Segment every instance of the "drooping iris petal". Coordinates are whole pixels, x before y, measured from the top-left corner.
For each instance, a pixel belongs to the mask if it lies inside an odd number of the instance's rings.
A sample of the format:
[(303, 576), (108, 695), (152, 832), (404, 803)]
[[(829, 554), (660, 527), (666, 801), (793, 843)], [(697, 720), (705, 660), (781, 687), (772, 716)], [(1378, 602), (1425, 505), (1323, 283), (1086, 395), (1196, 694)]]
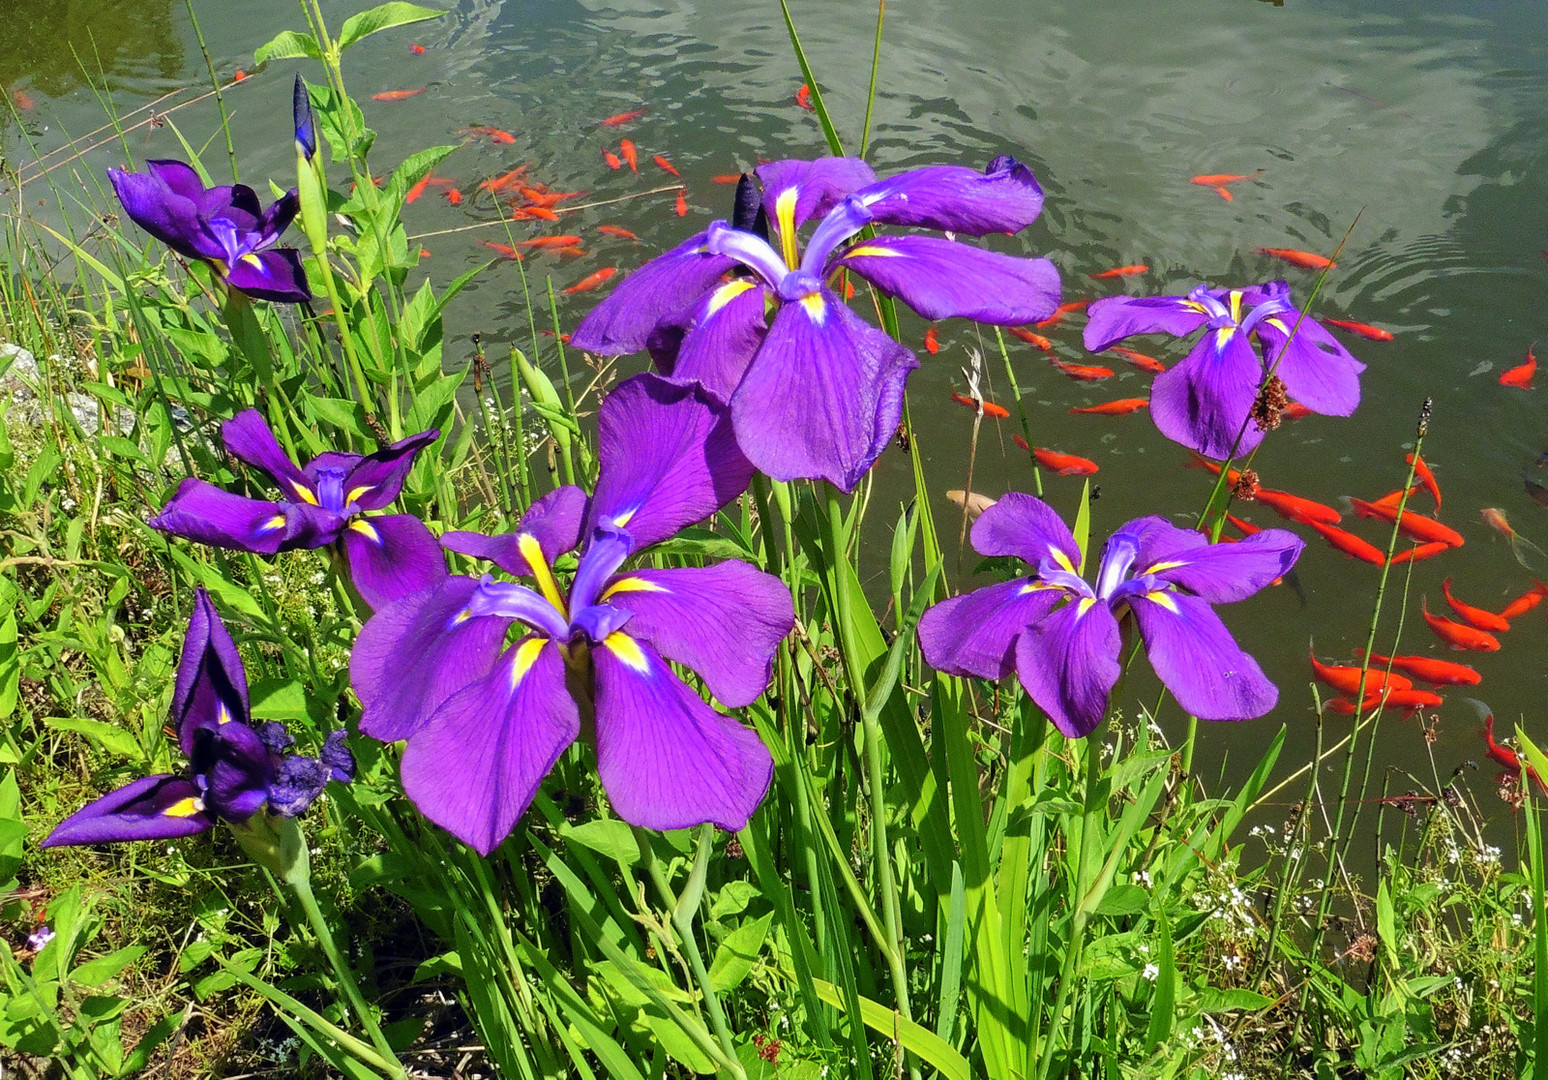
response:
[(1178, 337), (1187, 336), (1205, 324), (1210, 317), (1201, 305), (1186, 297), (1132, 297), (1119, 296), (1099, 299), (1087, 308), (1088, 320), (1083, 330), (1083, 344), (1088, 351), (1098, 352), (1121, 340), (1136, 334), (1165, 333)]
[(737, 264), (733, 258), (710, 254), (705, 245), (707, 233), (701, 231), (670, 251), (651, 260), (621, 280), (607, 297), (582, 320), (572, 334), (571, 343), (576, 348), (604, 355), (617, 355), (642, 350), (651, 332), (661, 320), (691, 306)]
[(108, 175), (117, 196), (128, 217), (152, 236), (185, 257), (199, 259), (222, 258), (223, 250), (200, 224), (197, 205), (192, 199), (174, 192), (155, 176), (109, 168)]
[(737, 441), (755, 466), (777, 480), (807, 477), (828, 480), (844, 491), (852, 490), (888, 444), (899, 422), (906, 377), (919, 363), (911, 351), (863, 321), (825, 287), (805, 298), (784, 304), (730, 403)]
[(1209, 603), (1236, 602), (1252, 595), (1293, 568), (1305, 542), (1285, 529), (1265, 529), (1236, 543), (1209, 544), (1201, 542), (1200, 533), (1176, 527), (1157, 516), (1131, 522), (1129, 527), (1140, 526), (1137, 556), (1132, 567), (1135, 577), (1151, 575), (1163, 581), (1175, 583)]
[(1067, 594), (1056, 588), (1036, 588), (1028, 578), (995, 584), (940, 602), (927, 610), (918, 622), (918, 639), (926, 662), (937, 671), (955, 675), (972, 675), (989, 679), (1002, 679), (1014, 671), (1016, 638), (1028, 626), (1044, 617)]
[(440, 544), (419, 519), (411, 515), (380, 515), (369, 518), (355, 518), (343, 533), (343, 545), (349, 567), (351, 580), (363, 600), (374, 610), (430, 587), (449, 576)]
[(256, 298), (284, 303), (297, 303), (309, 301), (312, 297), (298, 251), (288, 248), (275, 248), (243, 255), (227, 268), (226, 279), (231, 286)]
[(786, 213), (793, 227), (798, 228), (814, 215), (824, 215), (845, 196), (875, 182), (875, 171), (861, 159), (846, 157), (827, 157), (813, 160), (787, 159), (760, 164), (755, 171), (763, 188), (763, 206), (775, 228), (782, 227), (781, 213)]
[(603, 786), (618, 815), (629, 823), (656, 830), (684, 828), (708, 822), (732, 832), (744, 827), (766, 792), (773, 770), (772, 757), (755, 732), (709, 707), (677, 677), (651, 647), (619, 631), (593, 649), (598, 767)]
[(1275, 315), (1258, 324), (1259, 337), (1265, 347), (1265, 357), (1268, 364), (1283, 381), (1291, 398), (1321, 415), (1351, 416), (1360, 402), (1359, 374), (1366, 368), (1319, 323), (1309, 317), (1301, 318), (1297, 327), (1295, 315)]
[(356, 773), (356, 763), (353, 755), (346, 744), (347, 732), (343, 729), (338, 729), (328, 735), (319, 754), (319, 759), (330, 770), (330, 779), (342, 783), (352, 782)]
[(722, 400), (730, 399), (767, 332), (765, 313), (769, 291), (753, 281), (741, 277), (722, 284), (704, 296), (692, 309), (664, 322), (651, 334), (648, 344), (653, 361), (662, 374), (676, 382), (696, 381)]
[(192, 774), (205, 780), (204, 800), (208, 809), (223, 820), (242, 821), (263, 808), (268, 796), (268, 787), (274, 775), (274, 764), (268, 748), (260, 737), (244, 722), (233, 720), (211, 728), (199, 728), (194, 731), (193, 748), (189, 756)]
[(633, 613), (626, 627), (630, 636), (648, 643), (665, 658), (680, 663), (702, 677), (715, 699), (734, 709), (754, 702), (767, 686), (778, 645), (795, 624), (790, 590), (778, 579), (734, 559), (703, 568), (641, 569), (615, 578), (603, 592), (600, 601)]
[(500, 651), (510, 619), (495, 617), (472, 617), (466, 614), (468, 604), (481, 583), (470, 577), (452, 576), (436, 588), (406, 597), (375, 612), (358, 635), (350, 660), (351, 683), (363, 706), (360, 731), (382, 741), (394, 741), (411, 736), (450, 695), (487, 674)]
[(345, 505), (353, 504), (361, 510), (378, 510), (388, 505), (398, 496), (418, 453), (435, 442), (440, 436), (440, 429), (431, 429), (403, 439), (362, 458), (351, 470), (345, 482)]
[(1071, 738), (1082, 738), (1094, 731), (1105, 714), (1110, 694), (1121, 673), (1119, 659), (1121, 640), (1118, 623), (1107, 604), (1091, 598), (1077, 598), (1024, 631), (1017, 640), (1017, 676), (1030, 696), (1062, 733)]
[(887, 292), (898, 297), (929, 320), (958, 317), (999, 325), (1019, 325), (1047, 318), (1058, 306), (1060, 295), (1059, 272), (1049, 260), (1014, 257), (937, 237), (901, 236), (862, 241), (843, 254), (836, 264), (852, 269)]
[(161, 531), (217, 547), (270, 555), (283, 550), (317, 547), (332, 541), (343, 521), (338, 516), (309, 505), (264, 502), (232, 494), (194, 477), (184, 478), (171, 499), (150, 524)]
[(1154, 378), (1149, 407), (1157, 428), (1168, 438), (1207, 457), (1223, 459), (1252, 450), (1261, 442), (1265, 432), (1247, 421), (1263, 376), (1262, 364), (1244, 332), (1233, 326), (1207, 332), (1184, 361)]
[(1043, 206), (1043, 192), (1029, 168), (1007, 155), (994, 159), (983, 173), (964, 166), (941, 165), (918, 168), (885, 179), (856, 193), (877, 223), (937, 229), (972, 236), (981, 236), (996, 232), (1015, 233), (1033, 223)]
[[(490, 561), (514, 576), (536, 578), (540, 572), (534, 565), (539, 560), (546, 568), (560, 554), (572, 550), (579, 544), (588, 498), (582, 489), (574, 485), (564, 485), (534, 501), (521, 519), (515, 532), (493, 536), (467, 531), (452, 531), (441, 535), (441, 544), (449, 550)], [(530, 560), (524, 546), (534, 556)]]
[(300, 469), (281, 447), (261, 413), (255, 409), (246, 409), (224, 422), (221, 429), (224, 444), (231, 455), (266, 474), (281, 490), (287, 501), (296, 502), (309, 501), (306, 494), (311, 492), (311, 485)]
[(196, 593), (175, 681), (171, 717), (177, 728), (180, 747), (186, 756), (193, 752), (195, 731), (200, 728), (214, 728), (233, 720), (244, 723), (249, 719), (249, 698), (244, 666), (233, 641), (204, 589), (200, 587)]
[(639, 547), (655, 543), (712, 514), (741, 494), (749, 483), (754, 469), (738, 447), (725, 407), (699, 385), (678, 386), (648, 372), (620, 383), (604, 400), (599, 415), (599, 478), (588, 510), (587, 534), (605, 519), (626, 530)]
[(160, 840), (197, 834), (213, 827), (214, 819), (202, 806), (199, 788), (189, 780), (168, 774), (158, 774), (135, 781), (96, 800), (61, 822), (40, 844), (40, 848), (153, 839)]
[(329, 767), (316, 758), (292, 755), (279, 762), (267, 787), (267, 809), (281, 817), (295, 817), (303, 814), (323, 791), (331, 775)]
[(1050, 559), (1072, 574), (1081, 563), (1081, 554), (1073, 534), (1054, 510), (1039, 499), (1023, 493), (1011, 492), (1001, 498), (983, 512), (973, 526), (971, 540), (975, 551), (987, 556), (1015, 556), (1034, 568), (1045, 559)]
[(1264, 675), (1256, 661), (1237, 646), (1231, 634), (1205, 600), (1167, 589), (1129, 598), (1153, 668), (1184, 710), (1204, 720), (1242, 720), (1266, 715), (1277, 702), (1277, 689)]
[(275, 243), (292, 222), (299, 212), (300, 207), (297, 189), (292, 188), (259, 214), (253, 229), (257, 236), (252, 240), (256, 247), (267, 247)]
[(401, 773), (405, 792), (423, 814), (486, 856), (499, 846), (528, 807), (544, 776), (580, 732), (579, 712), (565, 685), (565, 668), (556, 645), (540, 637), (526, 637), (506, 652), (489, 674), (449, 698), (409, 742), (403, 754)]

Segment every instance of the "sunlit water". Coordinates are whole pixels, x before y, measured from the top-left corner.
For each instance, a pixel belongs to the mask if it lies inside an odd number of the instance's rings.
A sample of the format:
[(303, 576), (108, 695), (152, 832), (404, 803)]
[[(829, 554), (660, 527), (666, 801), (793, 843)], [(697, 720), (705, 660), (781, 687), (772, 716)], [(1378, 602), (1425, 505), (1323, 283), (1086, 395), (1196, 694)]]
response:
[[(1502, 720), (1543, 734), (1545, 607), (1520, 619), (1497, 654), (1445, 653), (1419, 619), (1420, 596), (1438, 610), (1443, 576), (1472, 603), (1498, 609), (1548, 569), (1525, 570), (1478, 516), (1482, 507), (1501, 507), (1523, 534), (1548, 546), (1548, 518), (1524, 496), (1521, 478), (1547, 444), (1541, 391), (1508, 390), (1495, 381), (1543, 331), (1547, 30), (1535, 3), (1496, 3), (1456, 13), (1437, 3), (1322, 2), (1277, 7), (1248, 0), (1012, 4), (936, 0), (889, 6), (869, 156), (881, 172), (942, 160), (978, 165), (1005, 151), (1030, 163), (1049, 195), (1042, 220), (1004, 248), (1055, 259), (1070, 299), (1288, 279), (1304, 300), (1316, 276), (1255, 253), (1259, 246), (1330, 252), (1358, 219), (1314, 312), (1381, 325), (1398, 335), (1393, 343), (1349, 341), (1366, 364), (1363, 405), (1351, 421), (1314, 417), (1288, 424), (1269, 439), (1256, 464), (1266, 484), (1331, 503), (1343, 494), (1374, 498), (1399, 484), (1422, 400), (1434, 396), (1434, 420), (1425, 449), (1447, 496), (1442, 519), (1466, 535), (1466, 547), (1415, 567), (1402, 650), (1471, 661), (1485, 676), (1476, 692)], [(627, 270), (729, 209), (730, 189), (710, 181), (766, 158), (824, 153), (818, 122), (792, 100), (801, 82), (776, 5), (674, 1), (616, 5), (464, 1), (447, 20), (375, 37), (350, 54), (346, 72), (379, 138), (374, 161), (383, 173), (404, 155), (478, 123), (511, 131), (515, 145), (469, 144), (436, 172), (457, 179), (470, 198), (458, 209), (431, 193), (406, 211), (438, 283), (490, 257), (480, 240), (505, 241), (503, 227), (445, 232), (496, 218), (473, 194), (477, 181), (530, 161), (532, 177), (599, 202), (674, 183), (650, 158), (665, 153), (682, 173), (690, 213), (674, 214), (675, 189), (564, 217), (562, 225), (517, 224), (517, 239), (561, 230), (586, 236), (584, 259), (531, 256), (524, 265), (536, 288), (549, 273), (559, 289), (606, 265)], [(208, 76), (184, 5), (141, 3), (126, 23), (119, 3), (19, 0), (0, 57), (0, 82), (32, 100), (22, 120), (45, 152), (98, 126), (102, 110), (88, 85), (107, 83), (121, 112)], [(1228, 623), (1284, 691), (1271, 720), (1204, 727), (1199, 764), (1238, 777), (1257, 759), (1278, 722), (1290, 727), (1283, 764), (1307, 761), (1314, 741), (1306, 649), (1340, 659), (1365, 640), (1378, 570), (1343, 557), (1302, 528), (1309, 542), (1294, 583), (1225, 610)], [(1117, 360), (1084, 357), (1077, 318), (1051, 332), (1064, 359), (1112, 365), (1118, 376), (1096, 384), (1069, 381), (1026, 344), (1010, 343), (1038, 443), (1097, 461), (1094, 537), (1146, 512), (1186, 523), (1207, 496), (1209, 477), (1180, 467), (1187, 454), (1160, 437), (1144, 412), (1119, 418), (1068, 415), (1069, 407), (1148, 394), (1148, 377)], [(943, 534), (956, 538), (958, 517), (941, 493), (965, 485), (972, 414), (949, 401), (976, 328), (951, 322), (911, 383), (911, 404)], [(858, 147), (876, 14), (866, 4), (803, 4), (794, 9), (821, 85), (850, 151)], [(290, 183), (289, 61), (255, 74), (227, 95), (244, 181)], [(1378, 765), (1395, 767), (1394, 790), (1468, 760), (1485, 764), (1474, 790), (1492, 800), (1475, 711), (1451, 692), (1432, 746), (1415, 723), (1386, 722)], [(516, 266), (499, 264), (463, 295), (448, 325), (447, 364), (466, 364), (475, 330), (495, 357), (503, 339), (527, 345)], [(252, 48), (300, 18), (289, 6), (202, 0), (196, 6), (217, 73), (250, 67)], [(1011, 425), (988, 422), (979, 441), (973, 487), (991, 494), (1031, 488), (1030, 468), (1010, 442)], [(904, 454), (892, 449), (877, 467), (872, 530), (880, 537), (913, 487)], [(213, 108), (198, 105), (171, 118), (217, 173), (226, 165)], [(170, 125), (128, 135), (136, 158), (182, 154)], [(609, 170), (602, 155), (625, 135), (639, 145), (640, 173)], [(1226, 201), (1189, 176), (1261, 171)], [(1082, 481), (1045, 476), (1048, 499), (1071, 516)], [(124, 160), (114, 144), (71, 166), (95, 174)], [(1158, 337), (1128, 343), (1173, 363), (1187, 347)], [(1152, 272), (1117, 282), (1090, 281), (1092, 272), (1139, 262)], [(991, 396), (1010, 404), (1003, 364), (990, 356)], [(646, 114), (622, 129), (599, 128), (600, 118), (641, 108)], [(599, 293), (566, 299), (562, 313), (569, 327)], [(428, 88), (398, 103), (368, 101), (376, 91)], [(596, 233), (605, 222), (639, 233), (638, 245)], [(918, 349), (925, 325), (909, 317), (904, 336)], [(14, 161), (31, 156), (13, 132), (6, 149)], [(1266, 509), (1242, 510), (1260, 526), (1279, 523)], [(366, 4), (329, 4), (331, 23)], [(1148, 674), (1129, 686), (1154, 701)], [(1357, 524), (1355, 530), (1384, 547), (1385, 535)], [(884, 575), (881, 550), (866, 569)], [(1378, 642), (1391, 645), (1390, 614)]]

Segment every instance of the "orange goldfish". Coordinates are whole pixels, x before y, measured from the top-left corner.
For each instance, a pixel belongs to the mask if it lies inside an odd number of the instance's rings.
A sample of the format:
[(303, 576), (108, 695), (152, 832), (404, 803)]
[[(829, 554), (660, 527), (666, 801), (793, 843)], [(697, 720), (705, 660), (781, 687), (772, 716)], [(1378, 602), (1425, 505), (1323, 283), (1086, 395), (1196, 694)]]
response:
[(605, 224), (597, 226), (597, 230), (605, 235), (611, 236), (616, 238), (636, 241), (639, 239), (635, 234), (628, 230), (618, 226)]
[(926, 349), (931, 355), (936, 355), (939, 351), (939, 345), (937, 329), (933, 324), (927, 330), (924, 336), (923, 342)]
[(1193, 177), (1189, 182), (1196, 185), (1216, 187), (1253, 178), (1261, 174), (1262, 170), (1258, 170), (1251, 174), (1206, 174)]
[(1120, 278), (1138, 275), (1149, 272), (1149, 266), (1142, 264), (1134, 264), (1114, 268), (1098, 273), (1089, 276), (1093, 279), (1098, 280)]
[(1216, 186), (1211, 189), (1216, 192), (1220, 197), (1229, 202), (1234, 201), (1234, 197), (1230, 191), (1224, 186)]
[(1540, 548), (1516, 532), (1508, 522), (1503, 511), (1497, 508), (1482, 508), (1481, 513), (1482, 520), (1491, 528), (1504, 537), (1510, 542), (1514, 556), (1524, 566), (1529, 566), (1521, 549), (1529, 548), (1541, 556), (1545, 553)]
[(1391, 341), (1395, 338), (1390, 332), (1371, 325), (1362, 323), (1328, 318), (1323, 318), (1319, 321), (1324, 324), (1336, 327), (1371, 340), (1382, 341)]
[[(1255, 500), (1261, 502), (1285, 519), (1305, 524), (1336, 525), (1342, 518), (1337, 510), (1323, 504), (1279, 490), (1260, 487), (1254, 495)], [(1236, 478), (1232, 469), (1233, 476), (1228, 477), (1228, 482), (1235, 484)]]
[(451, 188), (445, 191), (445, 197), (451, 206), (458, 206), (463, 201), (463, 197), (459, 189)]
[[(1401, 656), (1391, 657), (1370, 653), (1369, 660), (1372, 665), (1390, 666), (1396, 671), (1434, 685), (1478, 685), (1481, 681), (1480, 673), (1469, 666), (1449, 661), (1417, 656)], [(1357, 650), (1356, 656), (1365, 655), (1362, 650)]]
[(621, 169), (623, 163), (618, 156), (614, 154), (611, 150), (603, 149), (603, 155), (604, 159), (609, 168), (615, 171)]
[(1304, 520), (1301, 522), (1320, 534), (1331, 546), (1345, 554), (1377, 566), (1383, 566), (1386, 561), (1384, 553), (1363, 539), (1342, 529), (1314, 520)]
[(1390, 561), (1390, 565), (1397, 565), (1412, 561), (1421, 561), (1443, 553), (1452, 549), (1452, 545), (1438, 542), (1432, 542), (1418, 545), (1395, 553)]
[(1329, 259), (1320, 255), (1294, 249), (1264, 248), (1260, 247), (1258, 251), (1278, 258), (1302, 269), (1319, 269), (1330, 268), (1336, 265)]
[(1016, 337), (1042, 351), (1051, 351), (1054, 345), (1050, 339), (1019, 326), (1013, 326), (1006, 328)]
[(1548, 593), (1548, 587), (1539, 581), (1534, 581), (1534, 587), (1530, 590), (1514, 600), (1501, 611), (1501, 616), (1508, 619), (1517, 617), (1535, 608)]
[(427, 86), (414, 89), (384, 91), (372, 95), (372, 100), (382, 102), (394, 102), (401, 101), (426, 92)]
[(954, 391), (951, 395), (953, 401), (971, 408), (977, 409), (981, 405), (984, 415), (991, 418), (998, 419), (1008, 418), (1010, 414), (1007, 410), (1000, 406), (991, 402), (985, 401), (978, 402), (971, 398)]
[(417, 55), (423, 55), (426, 51), (426, 47), (420, 44), (410, 44), (409, 49), (412, 54)]
[[(1316, 679), (1344, 694), (1355, 695), (1362, 691), (1362, 670), (1358, 667), (1322, 664), (1310, 653), (1310, 661)], [(1391, 674), (1373, 669), (1363, 671), (1363, 694), (1368, 695), (1379, 693), (1384, 689), (1404, 690), (1412, 688), (1412, 682), (1402, 674)]]
[(1539, 788), (1548, 795), (1548, 787), (1536, 771), (1529, 766), (1524, 766), (1513, 748), (1495, 742), (1493, 735), (1493, 727), (1494, 719), (1491, 713), (1484, 720), (1484, 731), (1487, 756), (1510, 771), (1519, 779), (1524, 770)]
[(1415, 470), (1415, 475), (1435, 501), (1437, 513), (1441, 507), (1442, 497), (1435, 476), (1425, 461), (1421, 458), (1416, 459), (1414, 453), (1408, 453), (1405, 457), (1405, 462), (1413, 466)]
[(1058, 324), (1069, 314), (1084, 309), (1090, 301), (1081, 300), (1060, 304), (1051, 316), (1035, 324), (1038, 329), (1044, 329)]
[(675, 178), (680, 178), (680, 174), (677, 170), (665, 156), (657, 154), (653, 156), (652, 160), (657, 166)]
[(523, 257), (513, 246), (491, 241), (481, 241), (482, 245), (495, 251), (505, 258), (510, 260), (521, 261)]
[(621, 126), (634, 120), (645, 114), (649, 110), (642, 108), (635, 110), (612, 115), (600, 121), (601, 126), (610, 127)]
[(508, 145), (514, 144), (516, 140), (514, 135), (507, 131), (487, 126), (475, 125), (460, 129), (459, 133), (480, 137), (487, 137), (497, 144)]
[(1465, 604), (1456, 599), (1451, 592), (1451, 579), (1449, 577), (1442, 582), (1442, 593), (1448, 604), (1461, 621), (1476, 629), (1494, 632), (1504, 632), (1510, 630), (1510, 624), (1507, 618), (1482, 609)]
[(626, 138), (620, 141), (620, 154), (623, 160), (630, 168), (632, 172), (638, 173), (637, 163), (638, 161), (636, 145), (630, 140)]
[(1112, 401), (1089, 407), (1072, 408), (1068, 411), (1073, 415), (1092, 415), (1115, 416), (1127, 415), (1137, 410), (1148, 406), (1148, 399), (1142, 398), (1132, 398)]
[(1535, 342), (1527, 350), (1525, 361), (1521, 364), (1508, 370), (1501, 374), (1498, 381), (1500, 385), (1523, 389), (1531, 389), (1536, 368), (1536, 362), (1533, 350), (1535, 346)]
[[(9, 92), (10, 101), (19, 111), (31, 111), (35, 109), (35, 101), (24, 91), (18, 88), (12, 88)], [(241, 72), (236, 73), (241, 76)]]
[(678, 217), (685, 217), (688, 212), (688, 206), (685, 195), (684, 189), (679, 189), (675, 202), (675, 212)]
[(581, 237), (573, 235), (558, 235), (534, 238), (518, 242), (516, 246), (541, 249), (569, 247), (581, 243)]
[(596, 288), (613, 277), (617, 272), (616, 267), (606, 267), (596, 271), (561, 291), (566, 294), (585, 292)]
[(1349, 504), (1358, 516), (1391, 523), (1397, 521), (1399, 531), (1404, 535), (1421, 543), (1445, 543), (1456, 548), (1462, 546), (1465, 540), (1459, 533), (1427, 517), (1406, 510), (1399, 520), (1396, 507), (1379, 505), (1350, 497)]
[(1427, 602), (1422, 601), (1422, 614), (1434, 633), (1453, 650), (1496, 651), (1501, 647), (1498, 639), (1486, 632), (1472, 627), (1428, 612)]
[(809, 85), (803, 84), (796, 93), (795, 100), (798, 106), (806, 110), (810, 111), (814, 109), (811, 99), (811, 91)]
[(712, 177), (712, 182), (716, 184), (727, 185), (733, 185), (739, 183), (743, 174), (719, 174)]
[(1143, 353), (1121, 346), (1110, 346), (1108, 350), (1113, 352), (1133, 365), (1143, 370), (1156, 374), (1164, 373), (1167, 369), (1163, 363)]
[(1082, 365), (1065, 362), (1050, 356), (1049, 362), (1069, 377), (1082, 381), (1100, 381), (1111, 377), (1115, 374), (1111, 369), (1092, 365)]
[(1290, 402), (1284, 409), (1281, 414), (1283, 418), (1291, 420), (1297, 420), (1312, 414), (1312, 410), (1305, 405), (1298, 402)]

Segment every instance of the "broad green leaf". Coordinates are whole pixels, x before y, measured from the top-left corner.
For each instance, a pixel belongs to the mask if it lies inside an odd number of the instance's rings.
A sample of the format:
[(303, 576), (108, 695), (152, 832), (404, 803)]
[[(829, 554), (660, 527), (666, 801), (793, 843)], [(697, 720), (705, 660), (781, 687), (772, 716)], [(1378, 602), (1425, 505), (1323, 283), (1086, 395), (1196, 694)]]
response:
[(147, 950), (145, 946), (136, 945), (122, 948), (108, 955), (85, 963), (75, 968), (70, 974), (70, 979), (77, 984), (90, 987), (100, 987), (124, 968), (139, 959)]
[(348, 17), (343, 24), (337, 42), (337, 48), (341, 53), (363, 38), (383, 30), (437, 18), (447, 12), (396, 0)]
[(257, 49), (254, 54), (254, 67), (260, 67), (270, 60), (299, 58), (322, 59), (322, 53), (313, 35), (285, 30)]
[(1169, 920), (1164, 911), (1158, 919), (1157, 948), (1154, 961), (1158, 970), (1154, 983), (1146, 1044), (1147, 1053), (1152, 1052), (1170, 1037), (1175, 1023), (1175, 1004), (1177, 975)]
[(19, 698), (20, 655), (18, 647), (18, 636), (15, 615), (10, 606), (15, 599), (8, 585), (0, 581), (0, 598), (6, 605), (5, 615), (0, 620), (0, 720), (7, 718), (15, 711)]
[(44, 722), (50, 728), (84, 735), (96, 742), (104, 749), (121, 758), (137, 759), (142, 755), (138, 740), (128, 732), (112, 724), (83, 717), (48, 717)]
[[(946, 1041), (913, 1021), (903, 1019), (896, 1011), (868, 998), (860, 996), (861, 1018), (866, 1026), (890, 1039), (897, 1035), (905, 1048), (935, 1069), (947, 1080), (971, 1080), (973, 1075), (967, 1060)], [(821, 980), (814, 980), (818, 995), (828, 1004), (843, 1011), (843, 996), (834, 984)]]
[(1268, 1007), (1274, 1003), (1274, 999), (1252, 991), (1240, 988), (1224, 989), (1205, 987), (1199, 992), (1199, 1011), (1212, 1013), (1239, 1010), (1259, 1011)]
[(745, 922), (722, 941), (718, 947), (709, 972), (711, 983), (718, 992), (725, 993), (735, 988), (749, 975), (756, 964), (774, 914), (770, 912), (760, 918)]
[(638, 864), (641, 858), (638, 845), (628, 824), (618, 819), (594, 819), (577, 826), (564, 828), (561, 834), (565, 840), (580, 845), (623, 864), (632, 866)]
[(1148, 894), (1144, 888), (1130, 884), (1118, 884), (1109, 888), (1092, 914), (1106, 916), (1122, 916), (1134, 914), (1144, 909), (1148, 901)]

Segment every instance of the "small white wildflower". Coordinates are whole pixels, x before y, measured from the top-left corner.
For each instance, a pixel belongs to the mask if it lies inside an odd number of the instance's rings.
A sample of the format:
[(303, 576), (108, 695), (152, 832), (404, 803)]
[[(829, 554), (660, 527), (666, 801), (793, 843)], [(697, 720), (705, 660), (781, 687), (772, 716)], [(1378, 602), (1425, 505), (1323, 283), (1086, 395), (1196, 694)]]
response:
[(1147, 963), (1142, 972), (1142, 977), (1151, 982), (1156, 981), (1160, 973), (1160, 967), (1154, 963)]
[(1223, 958), (1223, 962), (1228, 971), (1233, 971), (1243, 963), (1243, 959), (1238, 954), (1228, 954)]
[(1133, 883), (1148, 888), (1152, 886), (1152, 880), (1147, 871), (1136, 871), (1132, 876)]

